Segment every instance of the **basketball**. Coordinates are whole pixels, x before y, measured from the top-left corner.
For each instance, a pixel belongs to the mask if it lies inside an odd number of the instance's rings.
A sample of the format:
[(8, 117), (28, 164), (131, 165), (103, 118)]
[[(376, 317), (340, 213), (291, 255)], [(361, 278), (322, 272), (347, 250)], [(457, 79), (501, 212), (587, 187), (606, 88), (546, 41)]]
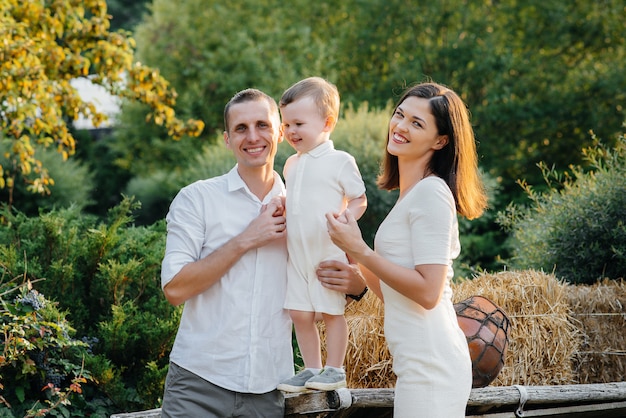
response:
[(487, 298), (480, 296), (473, 296), (454, 305), (458, 322), (467, 339), (470, 355), (472, 361), (473, 381), (472, 388), (484, 387), (490, 384), (496, 377), (504, 365), (506, 351), (508, 344), (508, 335), (510, 323), (509, 319), (504, 311)]

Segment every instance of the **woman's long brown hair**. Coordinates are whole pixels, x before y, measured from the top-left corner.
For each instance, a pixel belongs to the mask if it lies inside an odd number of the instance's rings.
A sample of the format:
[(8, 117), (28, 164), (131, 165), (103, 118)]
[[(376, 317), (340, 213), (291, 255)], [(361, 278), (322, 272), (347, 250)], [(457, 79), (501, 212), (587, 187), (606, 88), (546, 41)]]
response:
[[(478, 171), (478, 161), (474, 133), (469, 120), (469, 111), (460, 97), (452, 90), (442, 85), (435, 83), (421, 83), (407, 89), (395, 106), (394, 111), (409, 97), (415, 97), (428, 99), (432, 113), (435, 118), (439, 135), (448, 135), (448, 144), (434, 153), (427, 170), (442, 178), (448, 185), (455, 199), (457, 212), (470, 220), (479, 217), (487, 207), (487, 198), (483, 184)], [(377, 183), (382, 190), (393, 190), (399, 187), (399, 178), (398, 159), (387, 151), (387, 140), (385, 144), (385, 154), (383, 159), (381, 173), (378, 178)]]

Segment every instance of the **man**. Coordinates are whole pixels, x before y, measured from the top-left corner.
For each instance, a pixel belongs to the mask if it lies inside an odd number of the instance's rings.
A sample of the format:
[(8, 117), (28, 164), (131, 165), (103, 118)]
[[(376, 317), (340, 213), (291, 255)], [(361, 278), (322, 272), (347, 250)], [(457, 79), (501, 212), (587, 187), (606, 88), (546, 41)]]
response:
[[(273, 170), (274, 160), (282, 135), (278, 108), (274, 99), (257, 89), (248, 89), (238, 93), (229, 101), (224, 110), (224, 143), (234, 154), (237, 164), (228, 174), (199, 181), (183, 188), (173, 201), (166, 219), (168, 227), (166, 250), (162, 265), (162, 287), (167, 300), (174, 305), (185, 304), (178, 332), (170, 357), (170, 368), (166, 379), (162, 411), (162, 417), (279, 417), (284, 415), (284, 397), (276, 388), (279, 382), (294, 374), (291, 340), (292, 325), (287, 311), (283, 309), (286, 287), (286, 229), (283, 200), (285, 189), (281, 177)], [(360, 276), (357, 281), (339, 277), (330, 285), (360, 293), (364, 286)]]
[(274, 100), (258, 90), (248, 89), (236, 94), (226, 106), (224, 142), (236, 157), (237, 165), (226, 175), (194, 183), (182, 189), (173, 201), (167, 216), (168, 231), (166, 251), (162, 267), (162, 285), (166, 298), (174, 305), (185, 303), (178, 333), (171, 354), (171, 363), (166, 382), (163, 404), (163, 416), (199, 417), (254, 416), (276, 417), (283, 415), (284, 398), (275, 388), (279, 381), (293, 374), (290, 319), (283, 307), (286, 285), (286, 227), (281, 200), (272, 198), (284, 195), (284, 185), (273, 167), (277, 147), (282, 138), (278, 109)]

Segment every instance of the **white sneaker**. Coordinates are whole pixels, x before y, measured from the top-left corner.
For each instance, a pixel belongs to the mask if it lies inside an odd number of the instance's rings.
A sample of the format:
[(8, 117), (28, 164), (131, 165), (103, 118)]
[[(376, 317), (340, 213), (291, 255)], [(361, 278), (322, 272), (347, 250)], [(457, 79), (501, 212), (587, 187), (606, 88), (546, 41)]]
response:
[(317, 390), (328, 391), (346, 387), (347, 385), (345, 372), (330, 368), (324, 368), (321, 373), (308, 379), (305, 383), (305, 387), (308, 389), (313, 389)]
[(308, 380), (315, 377), (314, 373), (307, 369), (305, 369), (294, 376), (280, 383), (277, 387), (277, 389), (286, 392), (296, 393), (301, 392), (307, 391), (305, 385)]

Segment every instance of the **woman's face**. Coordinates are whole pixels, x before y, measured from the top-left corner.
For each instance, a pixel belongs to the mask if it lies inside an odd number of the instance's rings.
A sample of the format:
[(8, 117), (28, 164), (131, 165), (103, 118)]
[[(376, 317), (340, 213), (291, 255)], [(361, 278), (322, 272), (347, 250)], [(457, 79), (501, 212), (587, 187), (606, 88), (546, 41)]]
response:
[(429, 100), (427, 99), (410, 96), (405, 99), (396, 109), (389, 123), (389, 132), (387, 148), (389, 153), (401, 159), (421, 159), (425, 157), (429, 159), (435, 151), (442, 148), (447, 142), (447, 137), (439, 135), (435, 119), (431, 111)]

